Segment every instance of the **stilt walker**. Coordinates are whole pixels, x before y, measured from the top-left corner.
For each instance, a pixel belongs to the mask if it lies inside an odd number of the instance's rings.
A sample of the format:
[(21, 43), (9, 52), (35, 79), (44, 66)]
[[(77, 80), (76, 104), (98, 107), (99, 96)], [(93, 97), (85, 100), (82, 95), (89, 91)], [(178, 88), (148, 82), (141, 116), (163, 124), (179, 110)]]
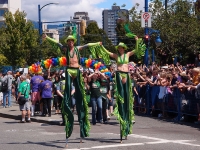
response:
[(135, 37), (136, 41), (136, 45), (135, 50), (129, 51), (131, 52), (124, 53), (127, 48), (127, 47), (124, 43), (120, 42), (116, 47), (117, 53), (112, 53), (107, 50), (102, 46), (99, 48), (90, 47), (90, 51), (92, 52), (93, 58), (100, 57), (104, 60), (105, 63), (108, 63), (110, 59), (109, 56), (113, 58), (117, 61), (117, 69), (115, 77), (116, 90), (115, 94), (116, 98), (116, 106), (114, 111), (114, 115), (116, 116), (120, 123), (120, 141), (122, 144), (122, 137), (125, 137), (126, 140), (128, 135), (132, 132), (132, 128), (133, 124), (132, 122), (134, 119), (133, 105), (134, 103), (131, 82), (128, 65), (129, 61), (129, 57), (133, 55), (134, 53), (140, 60), (141, 56), (144, 56), (145, 46), (143, 43), (142, 39), (138, 39), (135, 35), (130, 32), (126, 34), (128, 35), (127, 36), (131, 38)]
[(66, 147), (68, 147), (68, 139), (71, 135), (73, 130), (74, 121), (74, 117), (72, 112), (70, 108), (71, 108), (71, 87), (72, 81), (75, 88), (75, 90), (76, 108), (78, 116), (78, 120), (80, 125), (80, 143), (82, 143), (82, 139), (89, 136), (90, 124), (88, 117), (89, 110), (88, 109), (88, 104), (86, 100), (86, 95), (85, 93), (83, 79), (82, 74), (79, 69), (80, 63), (80, 55), (79, 51), (83, 49), (85, 47), (95, 46), (99, 46), (100, 48), (100, 42), (96, 43), (90, 43), (86, 45), (82, 46), (74, 46), (74, 42), (75, 44), (77, 40), (76, 37), (76, 28), (74, 28), (73, 33), (73, 35), (69, 35), (65, 41), (67, 45), (65, 46), (64, 46), (53, 39), (52, 39), (45, 35), (43, 35), (44, 38), (48, 40), (53, 47), (57, 49), (59, 48), (64, 51), (65, 55), (66, 53), (67, 65), (65, 75), (65, 86), (64, 97), (62, 103), (62, 113), (64, 117), (65, 124), (66, 138)]

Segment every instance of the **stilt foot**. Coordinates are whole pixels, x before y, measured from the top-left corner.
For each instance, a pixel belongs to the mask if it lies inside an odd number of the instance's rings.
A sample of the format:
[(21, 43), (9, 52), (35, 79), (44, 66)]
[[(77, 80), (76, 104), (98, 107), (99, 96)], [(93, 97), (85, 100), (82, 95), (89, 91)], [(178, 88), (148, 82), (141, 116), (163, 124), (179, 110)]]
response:
[(120, 143), (122, 143), (122, 140), (120, 140)]
[(65, 148), (68, 148), (68, 138), (66, 138), (66, 143)]

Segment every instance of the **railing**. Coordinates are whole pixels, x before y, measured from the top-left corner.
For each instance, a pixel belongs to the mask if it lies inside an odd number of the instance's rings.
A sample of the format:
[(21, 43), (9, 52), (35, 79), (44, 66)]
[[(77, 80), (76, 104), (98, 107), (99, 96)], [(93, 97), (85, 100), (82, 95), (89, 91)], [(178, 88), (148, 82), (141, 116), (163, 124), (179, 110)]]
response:
[(134, 108), (136, 113), (141, 111), (143, 108), (142, 112), (148, 115), (153, 114), (151, 115), (163, 114), (167, 114), (167, 116), (173, 117), (177, 121), (179, 121), (183, 119), (183, 117), (188, 117), (192, 118), (197, 117), (198, 113), (197, 105), (199, 102), (199, 98), (198, 100), (195, 96), (195, 90), (190, 91), (186, 90), (182, 93), (179, 88), (174, 88), (172, 92), (171, 91), (167, 91), (163, 99), (158, 98), (160, 86), (155, 86), (151, 87), (148, 85), (146, 85), (142, 87), (139, 86), (137, 87), (138, 95), (134, 94), (135, 101), (134, 104)]

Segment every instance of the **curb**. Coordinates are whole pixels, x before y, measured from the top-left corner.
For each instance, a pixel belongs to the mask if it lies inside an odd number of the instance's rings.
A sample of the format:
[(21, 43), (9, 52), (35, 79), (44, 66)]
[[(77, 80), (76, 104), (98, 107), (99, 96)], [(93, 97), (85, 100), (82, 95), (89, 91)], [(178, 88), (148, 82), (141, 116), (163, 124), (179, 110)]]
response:
[[(60, 125), (60, 121), (49, 121), (36, 118), (31, 118), (31, 120), (32, 122), (43, 123), (51, 125)], [(5, 118), (13, 119), (17, 120), (21, 120), (21, 115), (15, 116), (17, 115), (13, 115), (2, 113), (0, 113), (0, 117)]]

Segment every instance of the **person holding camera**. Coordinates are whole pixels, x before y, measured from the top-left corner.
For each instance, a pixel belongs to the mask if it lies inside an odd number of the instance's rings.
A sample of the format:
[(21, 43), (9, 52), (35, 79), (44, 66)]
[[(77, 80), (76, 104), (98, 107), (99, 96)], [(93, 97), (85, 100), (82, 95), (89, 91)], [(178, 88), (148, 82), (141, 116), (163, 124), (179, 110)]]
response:
[(103, 123), (102, 118), (102, 98), (100, 90), (100, 79), (101, 77), (106, 79), (106, 76), (102, 73), (97, 70), (95, 72), (88, 76), (89, 84), (89, 88), (91, 92), (91, 97), (92, 113), (92, 121), (93, 125), (96, 125), (96, 104), (97, 106), (97, 110), (98, 114), (97, 115), (97, 119), (98, 123)]

